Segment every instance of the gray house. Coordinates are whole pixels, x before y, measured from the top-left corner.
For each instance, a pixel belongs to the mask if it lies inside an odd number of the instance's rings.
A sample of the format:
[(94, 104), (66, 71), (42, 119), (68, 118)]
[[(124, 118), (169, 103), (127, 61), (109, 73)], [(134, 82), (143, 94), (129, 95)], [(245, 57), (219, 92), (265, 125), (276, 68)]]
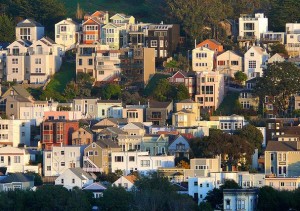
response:
[(30, 189), (34, 187), (34, 177), (32, 176), (26, 175), (22, 173), (14, 173), (2, 177), (1, 179), (0, 177), (0, 191), (5, 191), (21, 189), (23, 190)]

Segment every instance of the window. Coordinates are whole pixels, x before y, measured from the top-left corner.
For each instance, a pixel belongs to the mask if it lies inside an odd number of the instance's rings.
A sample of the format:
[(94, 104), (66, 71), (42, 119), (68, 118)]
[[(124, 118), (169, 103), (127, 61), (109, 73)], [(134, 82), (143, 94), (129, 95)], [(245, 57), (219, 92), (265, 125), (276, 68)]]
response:
[(129, 160), (130, 162), (134, 162), (135, 161), (135, 157), (133, 156), (129, 156)]
[(88, 65), (93, 65), (93, 59), (88, 59)]
[(75, 179), (72, 179), (72, 183), (74, 184), (75, 183)]
[(41, 73), (41, 68), (35, 68), (35, 73)]
[(51, 171), (51, 166), (47, 166), (47, 171)]
[(198, 186), (198, 182), (196, 180), (194, 183), (194, 186)]
[(65, 162), (61, 162), (61, 166), (65, 166)]
[(12, 58), (12, 64), (18, 64), (18, 58)]
[(150, 167), (150, 160), (141, 160), (141, 167)]
[(35, 64), (41, 64), (41, 58), (36, 58), (35, 60)]
[(4, 156), (1, 156), (0, 158), (0, 162), (3, 163), (4, 163)]
[(226, 199), (226, 203), (225, 206), (226, 204), (226, 209), (230, 209), (230, 200), (228, 199)]
[(89, 151), (88, 154), (89, 156), (93, 156), (94, 155), (93, 151)]
[(213, 86), (203, 86), (201, 87), (202, 91), (202, 94), (213, 94)]
[(274, 154), (271, 154), (271, 161), (275, 160), (274, 159)]
[(105, 114), (105, 110), (103, 108), (102, 110), (102, 116), (106, 115)]
[(114, 29), (108, 29), (107, 28), (106, 33), (111, 34), (115, 33), (114, 32)]
[(61, 155), (64, 155), (65, 154), (64, 151), (61, 151)]
[(237, 202), (237, 209), (245, 209), (245, 200), (238, 199)]
[(151, 40), (151, 45), (149, 46), (153, 47), (157, 47), (157, 40)]
[(249, 63), (249, 68), (256, 68), (256, 61), (250, 60)]
[(22, 137), (25, 137), (25, 132), (22, 132)]
[(64, 183), (64, 179), (61, 179), (61, 183), (63, 184)]
[(80, 65), (81, 67), (82, 63), (82, 59), (79, 59), (78, 61), (78, 65)]
[(236, 66), (238, 66), (238, 61), (231, 61), (231, 65)]
[(128, 183), (124, 183), (124, 187), (127, 191), (128, 187)]
[(115, 162), (123, 162), (123, 156), (115, 156)]
[(18, 73), (18, 68), (12, 68), (12, 72), (14, 73)]
[(87, 32), (88, 31), (98, 30), (98, 26), (96, 25), (87, 25), (86, 28)]
[(20, 156), (14, 156), (14, 163), (20, 163)]
[(225, 61), (218, 61), (218, 65), (220, 66), (224, 66), (225, 65)]
[(199, 186), (202, 187), (203, 187), (202, 183), (200, 183)]
[(209, 183), (208, 184), (207, 182), (206, 187), (209, 187)]
[(104, 71), (98, 71), (99, 75), (104, 75)]

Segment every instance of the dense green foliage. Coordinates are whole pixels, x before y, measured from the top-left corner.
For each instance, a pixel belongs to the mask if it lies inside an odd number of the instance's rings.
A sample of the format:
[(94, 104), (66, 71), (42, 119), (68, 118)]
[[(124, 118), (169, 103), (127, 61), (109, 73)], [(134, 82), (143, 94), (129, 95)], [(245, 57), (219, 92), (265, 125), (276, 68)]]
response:
[(247, 76), (244, 72), (240, 71), (238, 71), (234, 74), (234, 78), (236, 82), (237, 81), (239, 84), (243, 84), (247, 79)]
[(206, 136), (202, 138), (195, 138), (190, 140), (190, 146), (194, 157), (198, 158), (205, 157), (213, 157), (217, 156), (221, 154), (223, 155), (227, 155), (226, 157), (222, 156), (222, 164), (224, 168), (231, 170), (232, 166), (237, 166), (242, 157), (246, 159), (246, 163), (242, 163), (242, 168), (246, 168), (241, 170), (249, 169), (251, 162), (252, 162), (251, 157), (254, 152), (254, 144), (248, 140), (245, 136), (237, 135), (232, 135), (224, 133), (220, 130), (216, 129), (210, 129), (210, 136)]
[(116, 100), (121, 98), (122, 90), (120, 86), (121, 85), (115, 84), (105, 84), (105, 85), (98, 87), (93, 87), (92, 94), (94, 96), (96, 96), (102, 99), (106, 99), (107, 100), (111, 99)]
[(13, 42), (15, 39), (15, 27), (13, 19), (6, 15), (0, 15), (0, 41), (3, 42)]
[(289, 104), (290, 98), (291, 95), (300, 92), (300, 72), (298, 68), (293, 63), (285, 62), (282, 63), (277, 63), (269, 64), (267, 68), (263, 72), (263, 76), (259, 78), (254, 88), (255, 94), (261, 98), (259, 99), (264, 99), (267, 95), (271, 101), (272, 100), (273, 105), (278, 109), (280, 114), (286, 115)]
[(270, 46), (270, 53), (272, 56), (277, 53), (284, 54), (286, 57), (288, 54), (288, 53), (284, 45), (280, 43), (277, 43)]

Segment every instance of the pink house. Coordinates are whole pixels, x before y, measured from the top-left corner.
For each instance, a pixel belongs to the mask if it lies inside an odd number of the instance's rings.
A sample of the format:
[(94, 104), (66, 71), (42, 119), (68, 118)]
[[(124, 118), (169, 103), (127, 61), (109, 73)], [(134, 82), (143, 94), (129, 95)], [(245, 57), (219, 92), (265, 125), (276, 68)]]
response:
[(79, 120), (83, 118), (82, 113), (81, 111), (47, 111), (45, 112), (44, 113), (44, 120)]

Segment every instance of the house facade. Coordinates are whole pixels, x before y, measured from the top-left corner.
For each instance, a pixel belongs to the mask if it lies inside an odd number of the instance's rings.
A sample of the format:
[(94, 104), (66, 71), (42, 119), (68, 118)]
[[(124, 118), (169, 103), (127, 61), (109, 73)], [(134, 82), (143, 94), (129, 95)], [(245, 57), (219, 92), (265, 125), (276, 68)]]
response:
[(172, 125), (176, 127), (187, 127), (196, 126), (198, 122), (199, 120), (200, 122), (200, 103), (189, 99), (186, 99), (176, 103), (176, 113), (175, 111), (172, 115)]
[(230, 50), (227, 51), (217, 56), (217, 63), (216, 61), (217, 66), (216, 70), (225, 75), (230, 77), (234, 77), (234, 74), (238, 71), (243, 71), (243, 57), (235, 52)]
[(223, 209), (226, 210), (240, 210), (253, 211), (257, 210), (258, 193), (258, 189), (224, 189), (223, 194)]
[(68, 18), (66, 19), (61, 21), (55, 24), (55, 43), (56, 43), (63, 46), (64, 50), (64, 51), (75, 48), (75, 44), (80, 41), (79, 32), (79, 24), (74, 21), (70, 18)]
[(251, 79), (257, 77), (262, 77), (263, 73), (263, 69), (266, 68), (267, 60), (269, 59), (269, 55), (266, 51), (266, 50), (258, 46), (253, 46), (245, 53), (244, 58), (244, 72), (247, 76), (248, 79)]
[(25, 19), (17, 24), (15, 31), (16, 33), (16, 40), (26, 40), (32, 42), (41, 39), (44, 35), (44, 28), (41, 24), (37, 22), (32, 19)]
[(80, 127), (80, 128), (72, 133), (72, 145), (75, 146), (88, 145), (92, 143), (94, 139), (94, 133), (87, 127)]
[(193, 74), (189, 74), (189, 72), (181, 71), (177, 71), (177, 72), (172, 75), (172, 76), (168, 78), (169, 82), (175, 84), (181, 84), (185, 85), (185, 86), (188, 90), (190, 97), (193, 97), (195, 93), (195, 83), (196, 85), (195, 75)]
[(300, 34), (299, 36), (300, 30), (300, 23), (296, 23), (298, 22), (294, 23), (286, 23), (286, 50), (287, 50), (289, 55), (293, 57), (295, 57), (299, 56), (300, 44)]
[(167, 124), (167, 120), (171, 119), (171, 117), (173, 109), (173, 102), (163, 102), (149, 101), (148, 106), (146, 109), (146, 121), (148, 122), (152, 122), (154, 126), (155, 125), (159, 125), (162, 126)]
[(214, 68), (215, 51), (209, 49), (205, 47), (201, 47), (193, 49), (192, 54), (192, 67), (193, 71), (198, 72), (205, 72), (203, 71), (209, 72), (213, 70)]

